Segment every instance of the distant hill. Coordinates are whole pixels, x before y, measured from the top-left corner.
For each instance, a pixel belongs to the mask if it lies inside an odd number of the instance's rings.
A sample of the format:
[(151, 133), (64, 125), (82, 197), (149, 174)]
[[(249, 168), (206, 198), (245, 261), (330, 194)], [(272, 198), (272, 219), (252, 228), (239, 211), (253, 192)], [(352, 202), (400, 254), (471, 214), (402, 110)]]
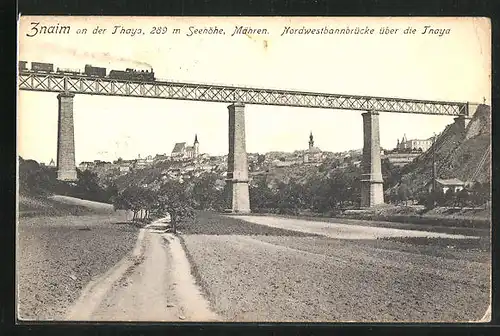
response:
[[(442, 133), (437, 137), (435, 145), (436, 153), (436, 159), (437, 177), (442, 179), (457, 178), (465, 182), (491, 182), (491, 169), (490, 171), (491, 160), (490, 156), (491, 150), (491, 111), (489, 106), (485, 105), (479, 105), (464, 134), (455, 123), (448, 125)], [(420, 156), (413, 162), (405, 166), (402, 170), (401, 182), (405, 184), (409, 187), (410, 192), (415, 193), (423, 190), (432, 178), (432, 166), (433, 146), (429, 150)]]

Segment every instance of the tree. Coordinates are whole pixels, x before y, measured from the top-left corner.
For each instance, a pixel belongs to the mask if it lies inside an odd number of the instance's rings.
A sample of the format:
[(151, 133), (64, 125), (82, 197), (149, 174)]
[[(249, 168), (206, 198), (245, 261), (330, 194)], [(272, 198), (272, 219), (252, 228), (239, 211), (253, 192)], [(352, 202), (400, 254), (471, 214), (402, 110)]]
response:
[(445, 196), (445, 205), (448, 206), (453, 206), (455, 203), (455, 193), (453, 188), (448, 188), (450, 189), (447, 189), (444, 196)]
[(325, 198), (328, 193), (326, 185), (326, 179), (321, 177), (322, 176), (314, 175), (305, 182), (304, 189), (305, 207), (313, 211), (318, 212), (323, 212), (327, 206), (327, 201)]
[(157, 191), (150, 188), (139, 187), (134, 185), (126, 188), (115, 197), (113, 202), (115, 209), (131, 210), (133, 213), (133, 221), (148, 219), (153, 213), (157, 216), (163, 217), (168, 213), (171, 218), (172, 230), (176, 234), (178, 224), (188, 218), (193, 216), (193, 200), (187, 189), (187, 185), (171, 180), (166, 183)]
[(390, 189), (387, 195), (387, 199), (388, 203), (390, 203), (397, 204), (398, 202), (399, 197), (398, 196), (398, 192), (397, 188), (394, 187)]
[(456, 200), (458, 204), (461, 208), (463, 208), (468, 204), (469, 198), (469, 192), (464, 188), (459, 191), (456, 196)]
[(57, 180), (57, 171), (51, 167), (47, 167), (38, 164), (38, 162), (34, 160), (24, 160), (19, 156), (19, 191), (21, 194), (42, 195), (53, 193), (59, 191), (60, 194), (65, 194), (68, 188), (65, 183)]
[(176, 233), (178, 225), (185, 220), (194, 216), (193, 207), (194, 203), (192, 198), (187, 191), (185, 186), (177, 180), (169, 180), (160, 187), (157, 196), (157, 200), (155, 204), (156, 210), (160, 213), (168, 213), (170, 214), (173, 233)]
[(303, 187), (295, 181), (291, 181), (288, 183), (280, 182), (278, 186), (276, 197), (277, 203), (277, 207), (281, 213), (288, 214), (297, 214), (299, 209), (303, 209), (305, 204)]
[(437, 190), (433, 191), (433, 195), (435, 202), (436, 205), (440, 206), (444, 206), (446, 203), (446, 198), (445, 194), (441, 188), (437, 188), (435, 189)]
[(342, 204), (345, 202), (350, 205), (359, 206), (361, 195), (361, 167), (350, 166), (345, 169), (341, 171), (343, 180), (346, 186), (341, 195)]
[(111, 202), (113, 203), (118, 194), (118, 189), (117, 185), (113, 182), (106, 187), (105, 194), (105, 196), (106, 200)]
[(91, 199), (89, 200), (101, 201), (98, 194), (101, 189), (98, 184), (97, 179), (98, 181), (97, 174), (88, 170), (83, 171), (77, 171), (78, 182), (79, 188), (78, 192), (80, 197)]
[(125, 210), (133, 212), (133, 221), (144, 220), (150, 217), (151, 212), (155, 207), (156, 193), (154, 190), (141, 187), (133, 185), (126, 188), (121, 192), (117, 194), (114, 198), (113, 203), (115, 210)]
[(323, 212), (328, 211), (336, 210), (340, 206), (341, 206), (348, 201), (350, 191), (352, 188), (351, 182), (349, 181), (349, 177), (340, 170), (338, 169), (332, 171), (332, 172), (325, 182), (324, 186), (321, 186), (319, 190), (324, 193), (323, 197), (324, 203), (325, 201)]
[(410, 197), (410, 191), (408, 187), (405, 183), (403, 183), (399, 185), (397, 189), (398, 200), (405, 203), (405, 206), (409, 205), (408, 204), (408, 200)]
[(115, 197), (113, 201), (113, 205), (115, 210), (120, 210), (133, 211), (133, 216), (132, 220), (135, 222), (139, 206), (138, 205), (138, 199), (140, 192), (137, 186), (129, 186), (122, 191)]
[(417, 200), (417, 204), (426, 206), (427, 208), (430, 197), (430, 193), (426, 189), (422, 189), (418, 191), (417, 191), (414, 196), (415, 200)]
[(392, 164), (389, 160), (389, 159), (386, 158), (381, 161), (382, 167), (382, 174), (384, 177), (384, 189), (389, 189), (397, 185), (401, 180), (401, 168)]
[(477, 182), (473, 185), (471, 192), (470, 200), (474, 206), (481, 206), (486, 204), (491, 198), (491, 185), (489, 181), (483, 183)]
[(263, 179), (258, 179), (254, 185), (251, 185), (249, 189), (250, 203), (252, 210), (262, 210), (276, 208), (277, 206), (276, 198), (274, 192), (268, 187), (266, 178), (261, 178)]
[(312, 210), (316, 212), (323, 213), (337, 210), (347, 204), (351, 205), (355, 205), (359, 202), (360, 194), (360, 184), (359, 180), (360, 174), (360, 167), (351, 166), (344, 169), (335, 169), (331, 170), (327, 177), (315, 174), (309, 178), (306, 182), (302, 192), (305, 197), (305, 205)]
[(204, 210), (211, 210), (215, 209), (222, 210), (224, 202), (223, 201), (223, 192), (222, 188), (218, 188), (217, 183), (219, 178), (217, 174), (213, 173), (209, 173), (201, 176), (195, 180), (191, 190), (192, 196), (195, 202), (196, 202), (195, 206), (199, 209)]
[[(157, 194), (154, 189), (149, 188), (145, 188), (141, 187), (143, 188), (139, 188), (141, 195), (140, 193), (141, 216), (141, 220), (145, 220), (150, 218), (151, 213), (152, 211), (153, 213), (156, 208), (155, 203), (156, 205)], [(142, 213), (142, 210), (144, 210), (144, 213)]]

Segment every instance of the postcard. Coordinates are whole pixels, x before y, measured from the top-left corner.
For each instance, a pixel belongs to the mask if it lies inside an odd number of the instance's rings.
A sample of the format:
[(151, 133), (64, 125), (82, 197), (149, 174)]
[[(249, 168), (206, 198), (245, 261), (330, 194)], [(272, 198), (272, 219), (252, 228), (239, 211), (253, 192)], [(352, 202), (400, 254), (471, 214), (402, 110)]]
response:
[(483, 323), (491, 321), (491, 26), (486, 17), (173, 17), (19, 16), (17, 141), (18, 167), (16, 266), (17, 321), (220, 322), (380, 322), (387, 323), (426, 322)]

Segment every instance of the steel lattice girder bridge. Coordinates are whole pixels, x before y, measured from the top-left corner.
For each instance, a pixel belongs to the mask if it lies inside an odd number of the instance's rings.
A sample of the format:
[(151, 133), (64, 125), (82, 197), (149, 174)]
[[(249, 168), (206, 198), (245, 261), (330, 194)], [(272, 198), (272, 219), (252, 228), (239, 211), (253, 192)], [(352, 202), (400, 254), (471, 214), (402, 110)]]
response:
[(328, 108), (335, 109), (406, 113), (455, 116), (462, 115), (468, 115), (468, 103), (458, 102), (431, 101), (406, 99), (333, 94), (272, 89), (203, 84), (173, 82), (167, 81), (143, 82), (118, 80), (106, 78), (96, 78), (78, 75), (70, 75), (24, 72), (19, 73), (19, 90), (55, 92), (66, 92), (81, 94), (140, 97), (232, 103), (237, 102), (248, 104), (285, 106), (315, 108)]

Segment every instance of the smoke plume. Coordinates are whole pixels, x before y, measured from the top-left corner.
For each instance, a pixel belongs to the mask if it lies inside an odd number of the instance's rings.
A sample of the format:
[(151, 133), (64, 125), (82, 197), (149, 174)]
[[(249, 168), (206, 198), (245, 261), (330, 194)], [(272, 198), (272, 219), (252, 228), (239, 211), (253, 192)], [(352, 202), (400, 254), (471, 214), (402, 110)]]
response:
[(108, 63), (111, 68), (119, 68), (122, 66), (118, 63), (127, 63), (135, 66), (142, 67), (153, 68), (152, 65), (146, 62), (135, 59), (119, 56), (114, 55), (109, 52), (92, 52), (80, 50), (72, 48), (63, 47), (59, 45), (53, 44), (45, 44), (44, 46), (46, 50), (50, 50), (52, 54), (56, 53), (61, 54), (69, 54), (76, 58), (85, 58), (87, 63), (92, 63), (92, 59), (93, 60), (98, 63)]

